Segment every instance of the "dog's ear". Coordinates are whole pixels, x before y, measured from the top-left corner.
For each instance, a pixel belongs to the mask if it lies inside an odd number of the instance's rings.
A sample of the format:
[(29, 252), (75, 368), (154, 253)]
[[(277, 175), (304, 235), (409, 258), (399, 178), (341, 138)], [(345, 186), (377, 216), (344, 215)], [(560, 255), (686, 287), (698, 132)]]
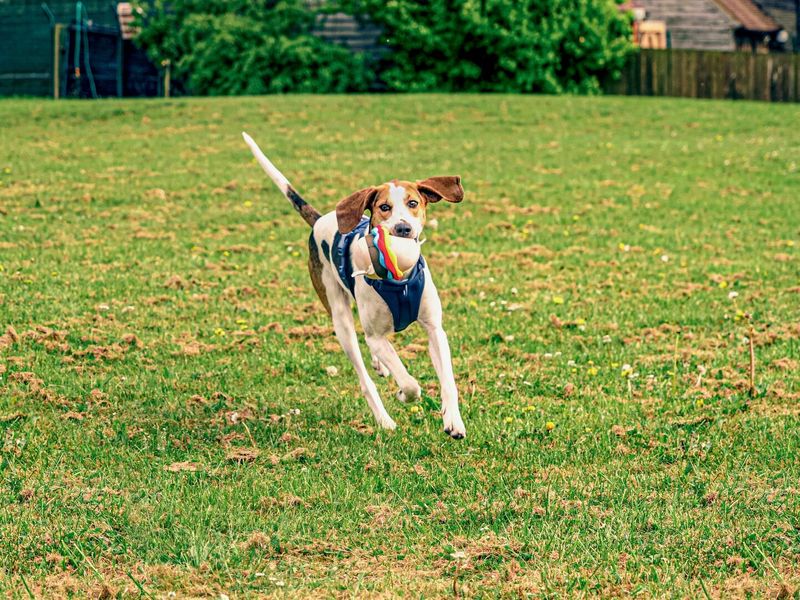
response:
[(339, 202), (336, 207), (336, 214), (339, 232), (345, 234), (353, 230), (359, 223), (365, 211), (371, 207), (380, 188), (374, 186), (357, 191)]
[(462, 186), (460, 176), (440, 176), (433, 177), (417, 182), (417, 187), (420, 194), (429, 202), (437, 202), (442, 199), (450, 202), (457, 203), (462, 201), (464, 196), (464, 190)]

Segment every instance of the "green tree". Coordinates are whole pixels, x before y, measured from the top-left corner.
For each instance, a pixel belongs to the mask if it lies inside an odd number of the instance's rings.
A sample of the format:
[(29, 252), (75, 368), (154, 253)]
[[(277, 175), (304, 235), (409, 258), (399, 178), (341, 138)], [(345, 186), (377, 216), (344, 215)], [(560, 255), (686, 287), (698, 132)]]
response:
[(618, 75), (630, 47), (630, 18), (619, 11), (615, 0), (453, 0), (342, 0), (343, 8), (352, 14), (364, 15), (383, 28), (382, 43), (390, 49), (378, 69), (384, 84), (393, 91), (508, 91), (558, 93), (565, 92), (593, 93), (599, 91), (602, 79)]
[(340, 92), (365, 90), (374, 78), (363, 56), (318, 38), (311, 33), (317, 13), (301, 0), (152, 0), (142, 3), (141, 32), (137, 40), (157, 64), (169, 59), (175, 76), (183, 81), (189, 93), (200, 95), (226, 95), (295, 92)]

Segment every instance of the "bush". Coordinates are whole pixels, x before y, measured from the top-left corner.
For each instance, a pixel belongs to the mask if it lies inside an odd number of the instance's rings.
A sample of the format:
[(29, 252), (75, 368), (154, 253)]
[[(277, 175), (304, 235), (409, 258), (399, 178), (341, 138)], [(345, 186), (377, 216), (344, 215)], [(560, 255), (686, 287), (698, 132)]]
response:
[(199, 95), (225, 95), (291, 92), (340, 92), (365, 90), (374, 78), (363, 56), (352, 53), (344, 48), (327, 42), (311, 34), (316, 15), (303, 0), (270, 1), (228, 0), (154, 0), (142, 4), (141, 32), (137, 39), (157, 65), (170, 59), (174, 76), (181, 80), (189, 93)]
[(347, 13), (365, 15), (385, 31), (382, 41), (390, 50), (378, 69), (384, 84), (392, 91), (500, 91), (556, 93), (567, 92), (598, 93), (602, 79), (617, 76), (630, 49), (630, 19), (618, 11), (615, 0), (430, 0), (424, 3), (413, 0), (341, 0)]

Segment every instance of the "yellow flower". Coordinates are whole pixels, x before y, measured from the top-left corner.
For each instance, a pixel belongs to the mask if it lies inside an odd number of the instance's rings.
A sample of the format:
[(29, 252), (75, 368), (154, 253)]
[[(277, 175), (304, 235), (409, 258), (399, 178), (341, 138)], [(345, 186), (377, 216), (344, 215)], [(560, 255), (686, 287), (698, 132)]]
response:
[(550, 421), (548, 421), (545, 426), (547, 431), (551, 431), (555, 429), (556, 426), (554, 422)]
[(597, 375), (598, 373), (598, 369), (595, 367), (590, 367), (587, 371), (588, 374), (593, 377)]
[(412, 406), (411, 406), (409, 410), (413, 414), (419, 413), (421, 410), (420, 406), (416, 405)]
[(525, 412), (530, 412), (536, 409), (534, 405), (527, 405), (522, 409), (524, 413)]
[(219, 328), (219, 327), (214, 330), (214, 335), (217, 336), (223, 336), (225, 335), (225, 331), (223, 328)]
[(704, 406), (704, 402), (702, 398), (698, 398), (695, 403), (695, 404), (697, 408), (701, 408)]
[(246, 208), (248, 208), (252, 206), (252, 202), (248, 200), (243, 203)]
[(504, 419), (504, 423), (506, 424), (510, 424), (513, 423), (514, 419), (513, 417), (509, 416)]
[(720, 287), (718, 288), (724, 289), (728, 287), (728, 283), (727, 282), (723, 280), (724, 281), (720, 281), (718, 285)]
[(564, 304), (564, 298), (561, 296), (555, 296), (552, 298), (552, 302), (555, 304), (560, 305)]

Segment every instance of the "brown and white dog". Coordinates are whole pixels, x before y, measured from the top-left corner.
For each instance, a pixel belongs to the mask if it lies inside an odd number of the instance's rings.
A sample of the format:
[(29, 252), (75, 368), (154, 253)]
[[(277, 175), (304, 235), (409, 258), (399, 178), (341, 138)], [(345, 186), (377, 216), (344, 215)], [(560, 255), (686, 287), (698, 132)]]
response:
[[(374, 369), (382, 376), (393, 375), (399, 388), (397, 396), (402, 402), (420, 399), (421, 389), (416, 379), (409, 374), (387, 337), (393, 330), (393, 317), (389, 308), (380, 295), (359, 275), (355, 277), (354, 294), (344, 285), (330, 257), (336, 235), (350, 232), (358, 225), (367, 210), (371, 213), (371, 226), (382, 224), (395, 236), (418, 239), (424, 227), (428, 204), (440, 201), (461, 202), (464, 192), (459, 177), (435, 177), (415, 182), (397, 180), (357, 191), (338, 203), (335, 211), (322, 215), (302, 199), (285, 177), (269, 160), (250, 136), (243, 132), (244, 140), (263, 169), (312, 229), (309, 245), (309, 270), (314, 288), (332, 318), (335, 334), (357, 373), (361, 389), (380, 427), (393, 430), (397, 425), (387, 412), (361, 355), (351, 307), (355, 300)], [(440, 300), (429, 270), (424, 268), (424, 284), (417, 320), (426, 330), (429, 340), (429, 352), (441, 386), (441, 409), (445, 433), (456, 439), (465, 438), (466, 432), (460, 413), (448, 339), (442, 325), (442, 309)]]

